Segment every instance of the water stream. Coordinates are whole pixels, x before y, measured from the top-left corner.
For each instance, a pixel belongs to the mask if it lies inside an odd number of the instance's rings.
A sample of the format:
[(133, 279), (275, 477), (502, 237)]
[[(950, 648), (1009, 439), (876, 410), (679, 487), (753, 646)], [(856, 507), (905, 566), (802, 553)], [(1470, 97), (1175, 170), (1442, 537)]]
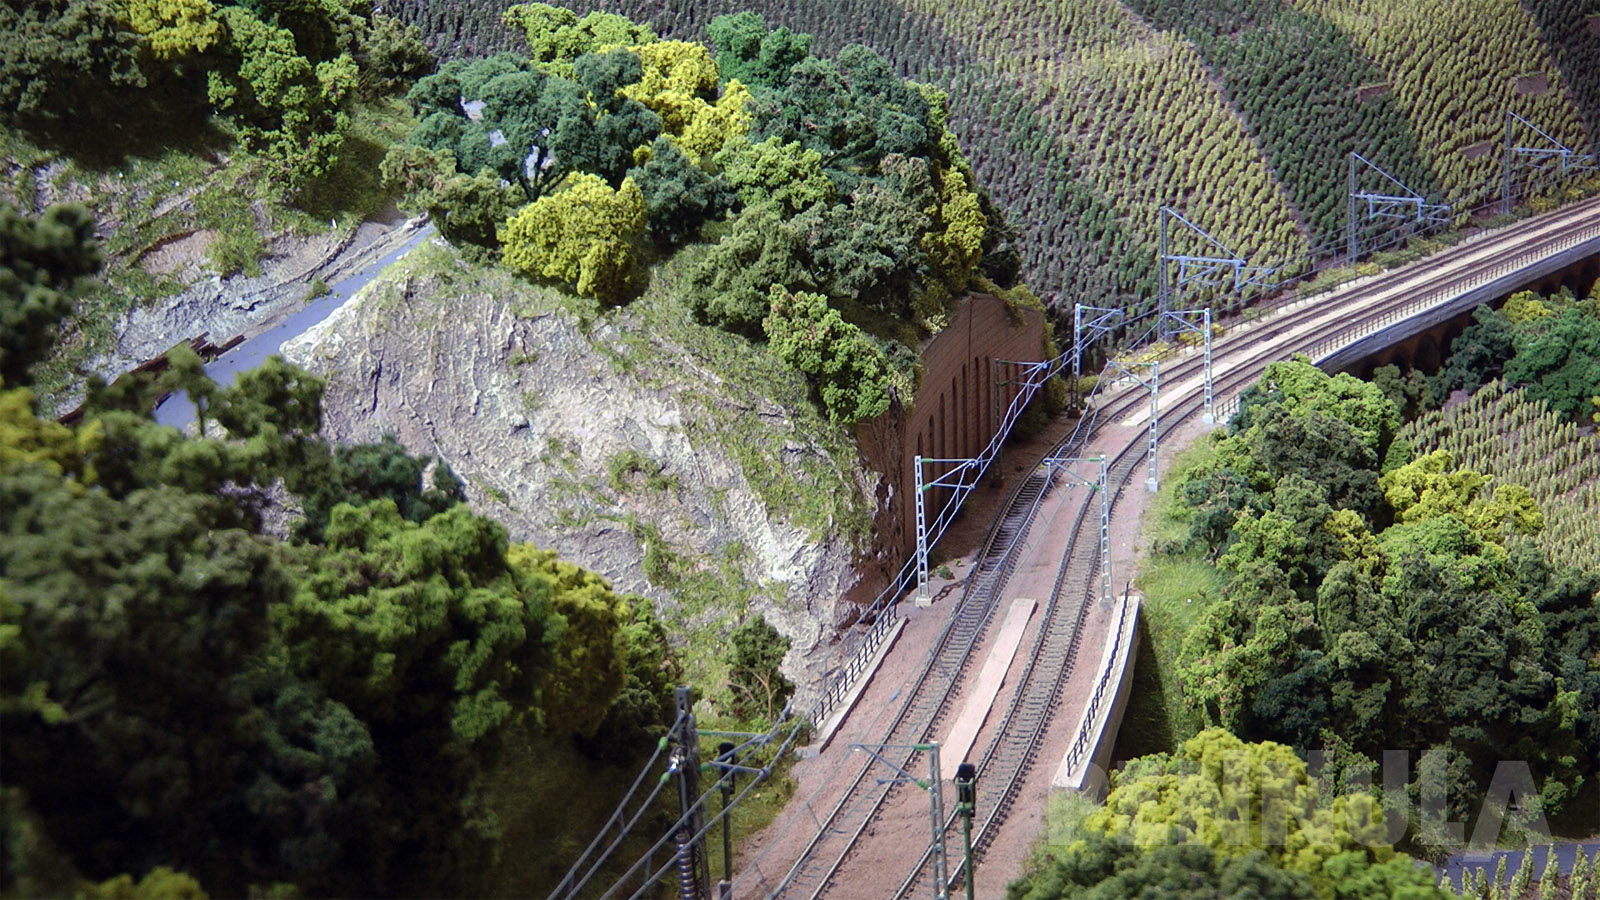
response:
[[(430, 225), (420, 228), (396, 249), (332, 286), (329, 293), (288, 314), (280, 323), (220, 354), (204, 366), (205, 373), (220, 386), (230, 386), (240, 373), (256, 368), (288, 342), (328, 317), (356, 292), (369, 283), (389, 266), (435, 232)], [(195, 420), (195, 407), (184, 392), (178, 392), (164, 399), (155, 409), (155, 419), (159, 424), (183, 428)]]

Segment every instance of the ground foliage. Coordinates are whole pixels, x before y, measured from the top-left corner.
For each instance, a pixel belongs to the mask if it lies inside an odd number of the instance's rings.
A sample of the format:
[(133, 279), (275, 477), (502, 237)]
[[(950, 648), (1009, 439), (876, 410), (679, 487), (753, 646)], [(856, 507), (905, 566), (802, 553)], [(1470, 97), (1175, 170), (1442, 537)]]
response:
[(1147, 898), (1258, 898), (1262, 900), (1441, 900), (1449, 895), (1434, 887), (1432, 873), (1404, 854), (1396, 854), (1385, 839), (1384, 813), (1367, 793), (1336, 797), (1324, 795), (1293, 748), (1272, 742), (1247, 743), (1220, 728), (1211, 728), (1184, 742), (1177, 752), (1137, 758), (1115, 773), (1106, 802), (1060, 839), (1038, 845), (1023, 877), (1008, 887), (1007, 896), (1016, 900)]
[(0, 30), (24, 38), (7, 42), (0, 54), (0, 118), (74, 154), (105, 163), (152, 146), (167, 146), (206, 129), (213, 113), (260, 165), (266, 178), (290, 195), (329, 173), (349, 132), (351, 107), (358, 99), (379, 97), (433, 67), (418, 31), (374, 12), (372, 4), (347, 0), (267, 1), (240, 4), (200, 0), (32, 0), (0, 8)]
[[(698, 319), (754, 339), (774, 337), (773, 350), (813, 378), (819, 400), (834, 421), (846, 425), (884, 413), (897, 392), (909, 401), (910, 374), (889, 374), (895, 343), (911, 346), (945, 326), (955, 299), (974, 285), (988, 250), (1000, 261), (988, 274), (1015, 277), (994, 237), (1005, 231), (974, 187), (975, 177), (947, 126), (950, 110), (941, 90), (900, 79), (883, 57), (861, 45), (846, 46), (833, 59), (811, 55), (811, 36), (769, 26), (754, 13), (719, 17), (708, 28), (712, 45), (661, 40), (648, 28), (611, 13), (526, 4), (505, 10), (504, 23), (524, 36), (528, 53), (503, 52), (476, 61), (454, 60), (416, 84), (407, 97), (421, 122), (405, 146), (393, 149), (383, 164), (386, 178), (406, 191), (408, 205), (429, 211), (446, 235), (500, 257), (511, 270), (610, 303), (623, 303), (642, 292), (650, 263), (702, 238), (712, 246), (692, 265), (684, 302)], [(776, 309), (772, 298), (805, 298)]]
[[(482, 893), (500, 829), (486, 784), (508, 733), (532, 733), (616, 759), (650, 749), (662, 732), (676, 670), (647, 602), (615, 594), (603, 580), (532, 547), (511, 545), (501, 525), (471, 514), (446, 466), (424, 488), (425, 461), (408, 456), (394, 441), (334, 449), (319, 437), (321, 382), (275, 359), (224, 389), (210, 383), (193, 353), (177, 352), (157, 384), (92, 385), (84, 419), (69, 427), (36, 415), (26, 372), (0, 381), (0, 751), (6, 811), (1, 890), (26, 895), (143, 891), (150, 894), (452, 895)], [(198, 400), (199, 436), (188, 437), (149, 419), (151, 393), (176, 389)], [(304, 516), (291, 541), (264, 530), (272, 485), (278, 481), (303, 498)], [(82, 233), (58, 247), (44, 284), (72, 279), (93, 251)]]
[(1410, 790), (1416, 793), (1427, 771), (1442, 771), (1452, 812), (1460, 819), (1475, 811), (1499, 760), (1527, 760), (1541, 792), (1527, 811), (1557, 814), (1580, 792), (1593, 792), (1600, 769), (1600, 683), (1592, 659), (1600, 634), (1600, 577), (1551, 564), (1540, 549), (1515, 537), (1541, 531), (1545, 518), (1527, 489), (1460, 466), (1447, 450), (1418, 455), (1406, 441), (1394, 439), (1400, 414), (1380, 388), (1345, 375), (1329, 377), (1303, 361), (1270, 365), (1259, 384), (1249, 389), (1228, 432), (1216, 436), (1214, 458), (1190, 473), (1180, 492), (1190, 512), (1190, 543), (1209, 552), (1225, 582), (1183, 644), (1180, 672), (1185, 698), (1204, 718), (1249, 739), (1278, 739), (1304, 751), (1333, 744), (1364, 772), (1384, 749), (1406, 749), (1419, 761)]

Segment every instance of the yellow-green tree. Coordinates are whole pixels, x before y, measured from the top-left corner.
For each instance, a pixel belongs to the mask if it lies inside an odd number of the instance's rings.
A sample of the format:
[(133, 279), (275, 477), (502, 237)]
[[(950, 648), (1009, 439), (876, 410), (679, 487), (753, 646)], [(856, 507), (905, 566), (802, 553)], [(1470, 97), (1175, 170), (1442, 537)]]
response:
[(846, 425), (882, 414), (890, 404), (890, 379), (884, 354), (859, 327), (843, 320), (838, 311), (831, 308), (825, 295), (806, 292), (789, 292), (777, 284), (770, 288), (770, 312), (763, 323), (773, 353), (809, 376), (818, 391), (831, 420)]
[(147, 39), (151, 51), (158, 59), (168, 60), (194, 53), (204, 53), (223, 39), (223, 26), (209, 0), (124, 0), (118, 11), (135, 32)]
[(623, 47), (629, 47), (653, 41), (657, 38), (648, 26), (635, 23), (623, 16), (596, 11), (579, 18), (573, 11), (543, 3), (513, 5), (504, 12), (503, 22), (509, 27), (522, 33), (528, 42), (531, 61), (542, 64), (547, 72), (570, 76), (572, 62), (584, 54)]
[(750, 118), (745, 108), (750, 96), (748, 90), (738, 82), (730, 82), (718, 97), (719, 74), (717, 66), (708, 49), (701, 44), (678, 41), (658, 41), (637, 46), (632, 49), (642, 62), (642, 75), (639, 81), (622, 89), (619, 93), (642, 104), (661, 117), (663, 133), (670, 135), (696, 163), (719, 151), (730, 139), (749, 133)]
[(1177, 754), (1137, 758), (1113, 776), (1113, 787), (1103, 807), (1087, 817), (1084, 828), (1148, 852), (1174, 844), (1199, 843), (1224, 856), (1243, 856), (1259, 852), (1280, 868), (1306, 875), (1322, 898), (1362, 897), (1367, 898), (1435, 897), (1427, 874), (1388, 845), (1382, 810), (1373, 796), (1359, 793), (1330, 799), (1320, 794), (1303, 761), (1287, 746), (1272, 742), (1246, 743), (1223, 729), (1211, 728), (1184, 742)]
[(640, 188), (629, 178), (615, 191), (596, 175), (582, 173), (572, 176), (566, 189), (539, 199), (523, 208), (505, 224), (503, 258), (506, 265), (521, 274), (563, 283), (581, 295), (609, 301), (621, 300), (635, 284), (639, 263), (637, 247), (644, 234), (646, 205)]
[(823, 159), (818, 151), (802, 147), (799, 143), (784, 143), (779, 137), (771, 137), (758, 143), (743, 139), (732, 141), (717, 154), (716, 163), (747, 205), (752, 207), (772, 200), (783, 212), (791, 215), (815, 203), (831, 199), (835, 188), (823, 169)]
[(982, 246), (987, 233), (988, 221), (981, 209), (980, 201), (963, 174), (954, 168), (935, 167), (935, 186), (938, 196), (937, 204), (926, 210), (934, 225), (922, 238), (922, 246), (935, 273), (951, 292), (960, 292), (966, 288), (982, 255)]
[(351, 57), (343, 54), (315, 64), (298, 50), (294, 32), (265, 22), (240, 6), (221, 9), (227, 35), (226, 50), (230, 63), (208, 71), (208, 98), (214, 107), (232, 120), (245, 146), (263, 158), (272, 174), (292, 190), (321, 175), (335, 162), (350, 120), (339, 106), (356, 84), (358, 70)]
[(1466, 468), (1457, 468), (1454, 455), (1449, 450), (1437, 450), (1383, 475), (1379, 481), (1385, 497), (1401, 522), (1410, 523), (1453, 514), (1471, 527), (1487, 542), (1500, 542), (1503, 530), (1508, 528), (1522, 534), (1537, 533), (1543, 526), (1543, 514), (1527, 489), (1517, 484), (1504, 484), (1491, 488), (1494, 478)]

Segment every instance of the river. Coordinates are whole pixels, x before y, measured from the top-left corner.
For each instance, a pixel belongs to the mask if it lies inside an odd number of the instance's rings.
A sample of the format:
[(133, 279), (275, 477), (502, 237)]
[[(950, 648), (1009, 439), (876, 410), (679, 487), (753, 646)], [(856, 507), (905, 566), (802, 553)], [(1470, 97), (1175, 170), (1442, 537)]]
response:
[[(327, 318), (347, 300), (387, 268), (434, 233), (433, 226), (427, 225), (419, 229), (399, 247), (348, 277), (331, 286), (329, 293), (288, 314), (281, 322), (220, 354), (205, 365), (203, 370), (220, 386), (230, 386), (240, 373), (256, 368), (288, 342)], [(158, 423), (179, 428), (187, 427), (195, 419), (195, 409), (185, 393), (179, 392), (164, 399), (155, 409), (155, 418)]]

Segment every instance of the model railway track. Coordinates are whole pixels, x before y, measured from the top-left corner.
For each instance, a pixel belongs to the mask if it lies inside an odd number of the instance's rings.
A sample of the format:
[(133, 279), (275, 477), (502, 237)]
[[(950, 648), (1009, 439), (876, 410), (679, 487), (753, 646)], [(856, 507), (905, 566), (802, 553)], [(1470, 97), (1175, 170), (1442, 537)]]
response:
[[(1321, 311), (1296, 313), (1220, 340), (1214, 345), (1214, 387), (1217, 397), (1229, 397), (1256, 379), (1265, 365), (1351, 334), (1362, 334), (1419, 304), (1419, 297), (1446, 295), (1515, 259), (1542, 252), (1600, 217), (1600, 199), (1592, 199), (1523, 226), (1493, 242), (1459, 245), (1430, 259), (1427, 273), (1401, 271), (1334, 299)], [(1056, 582), (1017, 691), (979, 766), (981, 792), (974, 850), (979, 857), (995, 838), (1036, 759), (1040, 742), (1075, 663), (1090, 588), (1098, 574), (1098, 540), (1085, 540), (1088, 508), (1082, 503), (1072, 524), (1073, 538), (1059, 567)], [(882, 741), (886, 744), (921, 744), (933, 739), (947, 715), (991, 620), (999, 597), (1040, 508), (1052, 493), (1052, 475), (1042, 465), (1018, 484), (985, 541), (954, 614)], [(771, 896), (822, 897), (897, 786), (882, 783), (868, 760)], [(1149, 403), (1141, 390), (1122, 390), (1108, 395), (1052, 456), (1076, 455), (1094, 434), (1100, 421), (1120, 421)], [(1113, 508), (1145, 456), (1143, 431), (1117, 451), (1108, 472)], [(1164, 398), (1161, 433), (1168, 433), (1200, 413), (1203, 400), (1192, 388), (1176, 399)], [(1202, 362), (1195, 355), (1163, 363), (1162, 382), (1173, 386), (1199, 376)], [(904, 896), (928, 887), (932, 851), (924, 853), (897, 895)], [(884, 756), (910, 770), (920, 751), (897, 751)], [(1318, 322), (1286, 348), (1279, 339), (1305, 327), (1307, 318)]]
[[(973, 857), (979, 858), (994, 840), (1038, 754), (1040, 742), (1069, 678), (1079, 650), (1079, 638), (1098, 576), (1098, 524), (1089, 520), (1089, 503), (1080, 504), (1073, 526), (1073, 538), (1059, 568), (1055, 588), (1006, 716), (978, 764), (979, 784), (1002, 787), (979, 794)], [(1486, 253), (1444, 279), (1432, 279), (1426, 298), (1407, 293), (1362, 311), (1354, 317), (1337, 316), (1297, 337), (1290, 348), (1279, 346), (1275, 339), (1300, 326), (1289, 323), (1251, 331), (1225, 344), (1214, 361), (1214, 393), (1222, 398), (1238, 393), (1257, 379), (1268, 363), (1323, 346), (1348, 334), (1363, 334), (1399, 313), (1471, 285), (1506, 266), (1505, 253)], [(1107, 468), (1113, 511), (1146, 459), (1146, 439), (1142, 432), (1120, 447)], [(1570, 235), (1574, 222), (1587, 222), (1600, 211), (1600, 204), (1589, 203), (1528, 236), (1512, 251), (1517, 257), (1544, 252)], [(1162, 414), (1161, 434), (1178, 429), (1203, 411), (1203, 396), (1195, 390), (1178, 397)], [(924, 893), (932, 876), (931, 849), (925, 852), (896, 895), (903, 898)], [(1192, 377), (1201, 364), (1192, 356), (1176, 361), (1170, 370), (1174, 379)], [(1062, 443), (1051, 456), (1078, 456), (1083, 448)], [(1390, 290), (1390, 279), (1384, 279), (1362, 294)], [(1132, 404), (1120, 404), (1118, 408), (1138, 407), (1143, 398), (1135, 390)], [(950, 884), (958, 884), (964, 873), (954, 872)], [(951, 814), (947, 828), (957, 821)]]
[[(955, 614), (939, 638), (914, 686), (891, 724), (885, 743), (917, 743), (920, 735), (936, 727), (947, 706), (947, 695), (960, 683), (972, 653), (993, 617), (994, 599), (1015, 561), (1016, 554), (1048, 489), (1048, 478), (1032, 477), (1021, 480), (1009, 498), (1004, 511), (986, 537), (975, 571), (970, 575)], [(819, 896), (827, 887), (840, 864), (873, 816), (886, 791), (873, 775), (873, 762), (867, 761), (774, 893), (783, 896)], [(915, 752), (889, 752), (888, 757), (904, 767), (910, 763)]]

